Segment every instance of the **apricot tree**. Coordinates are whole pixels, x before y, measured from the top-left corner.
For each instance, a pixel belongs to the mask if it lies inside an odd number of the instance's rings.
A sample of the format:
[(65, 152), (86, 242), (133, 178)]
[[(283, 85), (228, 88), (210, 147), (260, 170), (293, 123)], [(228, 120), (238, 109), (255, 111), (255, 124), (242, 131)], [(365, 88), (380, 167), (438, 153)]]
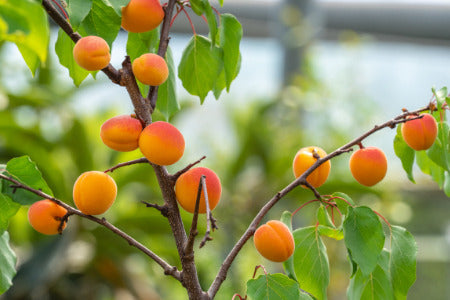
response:
[[(9, 244), (8, 224), (21, 205), (29, 205), (29, 223), (42, 234), (64, 233), (66, 226), (74, 216), (87, 219), (108, 229), (144, 254), (161, 268), (165, 275), (173, 277), (185, 288), (189, 299), (213, 299), (227, 277), (228, 271), (245, 244), (253, 235), (256, 248), (268, 261), (283, 262), (285, 274), (265, 274), (247, 282), (246, 296), (235, 295), (230, 297), (257, 299), (326, 299), (330, 277), (327, 251), (322, 239), (326, 237), (343, 241), (348, 252), (351, 274), (347, 295), (349, 299), (404, 299), (415, 280), (416, 246), (413, 236), (404, 228), (390, 224), (381, 214), (366, 206), (360, 206), (349, 196), (339, 191), (331, 195), (322, 195), (318, 188), (325, 184), (331, 169), (331, 159), (356, 150), (350, 159), (350, 168), (355, 179), (363, 185), (371, 186), (383, 179), (387, 168), (386, 158), (380, 149), (363, 146), (363, 141), (369, 136), (387, 128), (398, 128), (393, 146), (409, 178), (413, 180), (412, 170), (415, 159), (419, 168), (433, 179), (450, 196), (450, 138), (446, 112), (450, 101), (446, 88), (433, 91), (433, 99), (424, 107), (404, 111), (394, 118), (376, 126), (339, 148), (327, 153), (319, 147), (299, 145), (300, 150), (293, 156), (293, 181), (262, 203), (259, 211), (226, 256), (209, 287), (201, 286), (197, 270), (194, 246), (198, 232), (198, 214), (206, 214), (207, 228), (199, 247), (205, 247), (222, 220), (216, 220), (212, 214), (220, 200), (222, 188), (219, 175), (207, 168), (195, 167), (204, 157), (170, 174), (165, 166), (175, 164), (186, 150), (183, 134), (167, 120), (180, 109), (175, 93), (176, 72), (187, 92), (199, 97), (201, 104), (210, 91), (218, 99), (224, 89), (229, 89), (240, 68), (239, 46), (242, 35), (242, 27), (233, 15), (218, 12), (208, 0), (177, 1), (139, 0), (96, 0), (44, 1), (19, 0), (15, 1), (0, 1), (0, 40), (15, 43), (33, 74), (46, 62), (49, 43), (49, 16), (60, 28), (55, 47), (61, 65), (65, 66), (77, 87), (90, 73), (94, 78), (100, 69), (113, 83), (127, 88), (135, 113), (108, 119), (101, 128), (99, 138), (114, 151), (131, 151), (139, 148), (145, 157), (116, 165), (105, 171), (89, 171), (80, 175), (73, 187), (73, 202), (77, 208), (69, 205), (70, 199), (61, 200), (54, 196), (35, 163), (27, 156), (13, 158), (0, 168), (0, 263), (0, 293), (8, 289), (15, 274), (15, 255)], [(158, 210), (170, 226), (177, 250), (180, 268), (170, 264), (155, 252), (99, 215), (109, 210), (121, 189), (108, 173), (123, 167), (131, 167), (136, 164), (149, 164), (157, 177), (164, 204), (145, 203), (150, 207)], [(202, 17), (209, 26), (209, 37), (197, 34), (192, 26), (193, 35), (184, 51), (177, 71), (169, 47), (171, 23), (183, 13), (190, 20), (189, 10)], [(281, 221), (271, 220), (257, 228), (269, 211), (298, 185), (310, 191), (314, 199), (281, 214)], [(110, 49), (121, 27), (128, 32), (127, 53), (120, 69), (110, 64)], [(303, 207), (313, 203), (319, 204), (316, 223), (306, 227), (292, 229), (292, 219)], [(182, 221), (178, 204), (193, 216), (187, 231)], [(166, 121), (153, 121), (155, 111), (161, 112)], [(386, 223), (389, 231), (385, 233), (381, 220)], [(386, 237), (391, 241), (385, 249)]]

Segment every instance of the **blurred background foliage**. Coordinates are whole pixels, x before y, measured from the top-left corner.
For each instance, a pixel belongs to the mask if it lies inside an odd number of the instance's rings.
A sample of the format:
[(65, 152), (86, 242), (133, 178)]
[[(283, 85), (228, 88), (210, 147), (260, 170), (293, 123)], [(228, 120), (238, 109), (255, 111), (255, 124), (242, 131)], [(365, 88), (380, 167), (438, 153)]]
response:
[[(198, 269), (203, 288), (210, 285), (223, 259), (264, 203), (293, 180), (291, 165), (296, 151), (303, 146), (317, 145), (330, 152), (379, 122), (388, 120), (379, 106), (357, 84), (338, 89), (328, 86), (316, 73), (311, 51), (306, 50), (300, 71), (277, 94), (264, 97), (258, 96), (245, 102), (207, 100), (200, 113), (198, 101), (182, 94), (182, 109), (171, 121), (186, 133), (187, 145), (185, 158), (168, 169), (173, 172), (204, 155), (208, 158), (201, 164), (215, 170), (221, 179), (224, 190), (220, 204), (214, 212), (220, 229), (212, 234), (214, 240), (201, 249), (196, 249)], [(57, 198), (72, 204), (72, 185), (80, 173), (90, 170), (104, 170), (118, 163), (141, 157), (140, 152), (118, 153), (103, 145), (99, 137), (99, 128), (104, 121), (112, 116), (131, 112), (118, 105), (111, 105), (91, 90), (100, 88), (107, 89), (112, 85), (100, 75), (97, 81), (89, 80), (76, 89), (57, 66), (54, 56), (31, 78), (25, 66), (9, 59), (6, 53), (15, 50), (2, 44), (0, 53), (0, 164), (13, 157), (28, 155), (35, 161)], [(101, 227), (72, 216), (63, 236), (49, 237), (34, 232), (26, 220), (27, 207), (23, 207), (12, 220), (9, 228), (12, 244), (18, 255), (18, 272), (13, 286), (1, 299), (127, 299), (187, 299), (184, 290), (179, 283), (163, 274), (157, 265), (113, 234)], [(448, 245), (442, 240), (448, 220), (449, 200), (424, 178), (419, 179), (426, 184), (415, 186), (407, 182), (404, 174), (394, 167), (389, 178), (374, 188), (365, 188), (355, 182), (348, 171), (348, 154), (332, 160), (332, 172), (328, 182), (319, 190), (323, 195), (339, 191), (349, 194), (358, 204), (369, 205), (394, 223), (404, 226), (415, 235), (419, 245), (418, 278), (410, 293), (410, 299), (448, 299), (449, 291), (445, 278), (450, 278), (449, 260), (439, 260), (447, 255)], [(104, 215), (108, 220), (150, 248), (170, 263), (179, 266), (174, 243), (167, 221), (156, 211), (143, 205), (140, 200), (162, 204), (161, 196), (151, 167), (143, 164), (119, 169), (111, 173), (120, 190), (115, 205)], [(264, 264), (271, 273), (282, 272), (281, 264), (273, 264), (260, 257), (249, 240), (234, 263), (217, 299), (230, 299), (234, 293), (245, 294), (245, 282), (251, 278), (256, 265)], [(343, 243), (325, 238), (331, 267), (329, 299), (344, 299), (350, 271)], [(278, 219), (284, 210), (293, 211), (306, 201), (313, 199), (312, 192), (298, 187), (271, 210), (266, 219)], [(294, 227), (313, 225), (317, 206), (312, 203), (294, 217)], [(341, 35), (340, 45), (356, 52), (362, 41), (358, 35), (348, 32)], [(208, 108), (221, 112), (217, 123), (207, 112)], [(185, 226), (189, 228), (191, 215), (182, 211)], [(214, 133), (217, 125), (223, 118), (227, 126)], [(345, 76), (351, 79), (358, 76), (350, 67)], [(205, 231), (205, 221), (201, 220), (200, 234)], [(78, 105), (81, 96), (88, 105)], [(370, 138), (367, 142), (377, 144), (379, 140)], [(13, 78), (14, 83), (4, 84)], [(129, 103), (125, 97), (121, 101)]]

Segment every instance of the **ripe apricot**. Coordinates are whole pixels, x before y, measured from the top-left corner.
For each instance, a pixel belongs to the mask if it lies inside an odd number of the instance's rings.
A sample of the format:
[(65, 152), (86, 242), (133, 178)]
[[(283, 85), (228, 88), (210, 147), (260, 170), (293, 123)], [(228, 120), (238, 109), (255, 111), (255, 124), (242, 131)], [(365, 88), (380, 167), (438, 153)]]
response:
[(276, 220), (271, 220), (265, 224), (260, 226), (255, 232), (253, 240), (256, 248), (261, 255), (267, 259), (274, 262), (284, 262), (293, 254), (295, 246), (294, 239), (292, 234), (289, 229), (285, 224), (280, 221)]
[(184, 153), (185, 143), (183, 136), (177, 128), (171, 124), (163, 121), (158, 121), (148, 125), (142, 132), (139, 139), (139, 147), (144, 156), (151, 162), (158, 165), (171, 165), (178, 161)]
[(75, 204), (80, 211), (87, 215), (97, 215), (102, 214), (108, 210), (115, 200), (117, 193), (117, 187), (114, 179), (107, 174), (99, 171), (89, 171), (80, 175), (76, 181), (73, 188), (73, 198)]
[(122, 8), (122, 22), (121, 26), (127, 31), (137, 33), (149, 31), (154, 29), (160, 25), (164, 17), (164, 10), (163, 10), (159, 0), (131, 0), (128, 5)]
[(109, 46), (105, 40), (100, 37), (96, 36), (86, 36), (77, 41), (73, 49), (73, 53), (74, 59), (79, 66), (89, 71), (95, 71), (100, 70), (104, 68), (109, 64), (111, 59)]
[[(318, 147), (311, 146), (302, 148), (296, 153), (293, 163), (293, 171), (296, 178), (298, 178), (318, 160), (317, 156), (321, 158), (327, 156), (326, 152), (322, 149)], [(316, 188), (321, 186), (326, 180), (330, 172), (331, 164), (329, 160), (321, 165), (310, 174), (306, 179), (312, 186)]]
[[(39, 232), (43, 234), (50, 235), (58, 234), (61, 222), (61, 218), (66, 215), (67, 211), (66, 209), (52, 201), (48, 199), (44, 199), (36, 202), (32, 204), (29, 208), (28, 213), (28, 218), (29, 222), (34, 229)], [(61, 229), (64, 229), (66, 225), (65, 221)]]
[(128, 115), (121, 115), (109, 119), (101, 126), (100, 133), (101, 138), (104, 144), (110, 148), (117, 151), (131, 151), (137, 149), (139, 145), (138, 143), (140, 134), (143, 130), (141, 122), (139, 120)]
[[(418, 151), (423, 150), (430, 148), (433, 144), (436, 138), (438, 130), (436, 121), (433, 116), (427, 113), (423, 113), (421, 118), (408, 121), (401, 125), (401, 131), (404, 141), (413, 149)], [(411, 119), (411, 116), (407, 117)]]
[[(199, 184), (202, 175), (205, 175), (205, 180), (209, 206), (210, 210), (213, 210), (217, 205), (221, 196), (221, 183), (219, 178), (213, 171), (208, 168), (202, 167), (197, 167), (189, 170), (181, 175), (176, 181), (175, 188), (176, 197), (179, 204), (187, 211), (194, 214)], [(205, 197), (202, 189), (200, 196), (199, 213), (206, 213), (206, 208)]]
[(168, 79), (169, 71), (166, 62), (162, 57), (156, 54), (150, 53), (146, 53), (135, 59), (132, 64), (132, 69), (135, 76), (141, 83), (148, 85), (154, 86), (158, 86), (164, 83)]
[(354, 152), (350, 158), (349, 163), (349, 167), (352, 174), (355, 179), (361, 184), (367, 186), (373, 186), (384, 178), (386, 174), (387, 170), (387, 159), (383, 151), (376, 147), (365, 147), (367, 148), (362, 148)]

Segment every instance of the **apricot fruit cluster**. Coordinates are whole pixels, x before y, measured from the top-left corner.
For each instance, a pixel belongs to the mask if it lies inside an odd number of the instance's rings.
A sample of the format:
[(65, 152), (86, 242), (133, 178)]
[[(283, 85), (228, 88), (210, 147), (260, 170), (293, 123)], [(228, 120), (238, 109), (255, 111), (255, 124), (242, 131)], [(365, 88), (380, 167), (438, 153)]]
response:
[(96, 171), (88, 171), (79, 176), (74, 184), (73, 191), (73, 197), (76, 207), (82, 212), (87, 215), (99, 215), (105, 213), (115, 201), (117, 193), (117, 187), (114, 179), (104, 172)]
[[(199, 185), (202, 175), (204, 175), (208, 199), (209, 208), (212, 210), (216, 207), (220, 199), (222, 190), (220, 179), (213, 171), (208, 168), (202, 167), (197, 167), (189, 170), (181, 175), (177, 180), (175, 184), (175, 192), (177, 200), (181, 207), (188, 212), (194, 213), (197, 199)], [(200, 194), (199, 213), (203, 214), (206, 213), (206, 203), (205, 196), (202, 189)]]
[[(416, 151), (425, 150), (429, 149), (433, 144), (437, 136), (438, 130), (436, 121), (433, 116), (427, 113), (421, 114), (422, 118), (415, 119), (402, 124), (401, 129), (402, 136), (407, 145)], [(409, 116), (409, 119), (415, 116)]]
[(66, 223), (64, 221), (61, 228), (60, 228), (63, 217), (67, 214), (67, 210), (53, 201), (48, 199), (44, 199), (33, 203), (29, 208), (28, 213), (28, 219), (31, 226), (37, 231), (43, 234), (48, 235), (53, 235), (57, 234), (66, 227)]
[(73, 56), (76, 63), (81, 67), (89, 71), (96, 71), (100, 70), (104, 68), (109, 64), (111, 59), (109, 46), (106, 41), (102, 38), (97, 36), (87, 36), (78, 40), (73, 49)]
[(149, 31), (154, 29), (160, 25), (165, 15), (159, 0), (131, 0), (126, 6), (122, 8), (122, 22), (121, 27), (128, 31), (135, 33), (139, 33)]
[(350, 158), (349, 163), (349, 167), (353, 177), (361, 184), (367, 186), (372, 186), (376, 184), (382, 180), (385, 176), (387, 171), (387, 158), (382, 150), (376, 147), (365, 147), (367, 148), (362, 148), (354, 152)]
[[(300, 177), (303, 173), (311, 167), (319, 158), (323, 158), (327, 155), (325, 151), (318, 147), (311, 146), (302, 148), (297, 152), (294, 158), (293, 165), (293, 171), (296, 178)], [(328, 177), (331, 169), (331, 164), (329, 160), (327, 160), (316, 169), (312, 173), (308, 175), (306, 179), (309, 184), (315, 188), (319, 187), (324, 184)]]
[(272, 220), (263, 225), (262, 225), (256, 230), (253, 238), (254, 244), (258, 252), (265, 258), (271, 261), (276, 262), (284, 262), (293, 254), (295, 246), (294, 239), (292, 234), (289, 229), (285, 224), (280, 221), (274, 220)]

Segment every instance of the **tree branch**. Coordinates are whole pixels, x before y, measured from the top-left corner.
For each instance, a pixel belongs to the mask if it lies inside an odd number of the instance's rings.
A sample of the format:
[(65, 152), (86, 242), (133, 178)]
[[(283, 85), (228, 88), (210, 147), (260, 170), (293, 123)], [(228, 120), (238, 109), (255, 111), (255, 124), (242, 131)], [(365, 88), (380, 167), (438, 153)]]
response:
[(190, 164), (186, 166), (186, 167), (171, 175), (171, 178), (175, 181), (177, 180), (180, 175), (181, 177), (181, 175), (189, 170), (194, 166), (198, 164), (204, 159), (207, 157), (205, 156), (202, 157), (193, 163)]
[[(411, 112), (405, 112), (386, 122), (376, 126), (350, 142), (328, 154), (327, 156), (320, 158), (308, 169), (299, 177), (293, 181), (275, 195), (262, 207), (238, 241), (233, 247), (225, 259), (208, 291), (208, 296), (213, 299), (221, 285), (226, 278), (228, 270), (236, 257), (242, 248), (255, 232), (257, 227), (263, 218), (268, 212), (278, 201), (295, 188), (300, 185), (308, 185), (306, 178), (309, 175), (323, 163), (341, 154), (352, 151), (352, 147), (361, 143), (364, 139), (378, 131), (387, 127), (390, 128), (394, 128), (397, 124), (413, 120), (414, 118), (407, 119), (408, 116), (418, 114), (423, 111), (436, 109), (430, 104), (424, 107)], [(315, 194), (314, 190), (311, 191)]]
[(202, 189), (205, 183), (204, 180), (205, 176), (203, 175), (202, 175), (199, 181), (198, 189), (197, 194), (194, 212), (188, 239), (186, 244), (185, 251), (185, 255), (189, 255), (193, 254), (193, 247), (195, 239), (198, 233), (197, 227), (198, 221), (199, 208), (201, 196)]
[(104, 171), (104, 173), (112, 172), (119, 168), (126, 166), (143, 163), (149, 163), (148, 159), (144, 157), (142, 158), (136, 159), (131, 161), (120, 163)]
[[(145, 254), (152, 259), (163, 268), (165, 275), (169, 275), (181, 282), (181, 272), (177, 270), (177, 268), (168, 264), (168, 263), (153, 252), (142, 244), (110, 223), (104, 218), (99, 218), (91, 215), (87, 215), (65, 203), (60, 200), (53, 197), (39, 190), (35, 189), (23, 184), (17, 180), (4, 174), (0, 174), (0, 178), (12, 182), (17, 187), (31, 192), (43, 198), (48, 199), (54, 202), (67, 210), (66, 218), (70, 215), (77, 215), (83, 218), (85, 218), (97, 223), (105, 227), (128, 242), (129, 245), (136, 248)], [(63, 222), (64, 217), (60, 222)]]

